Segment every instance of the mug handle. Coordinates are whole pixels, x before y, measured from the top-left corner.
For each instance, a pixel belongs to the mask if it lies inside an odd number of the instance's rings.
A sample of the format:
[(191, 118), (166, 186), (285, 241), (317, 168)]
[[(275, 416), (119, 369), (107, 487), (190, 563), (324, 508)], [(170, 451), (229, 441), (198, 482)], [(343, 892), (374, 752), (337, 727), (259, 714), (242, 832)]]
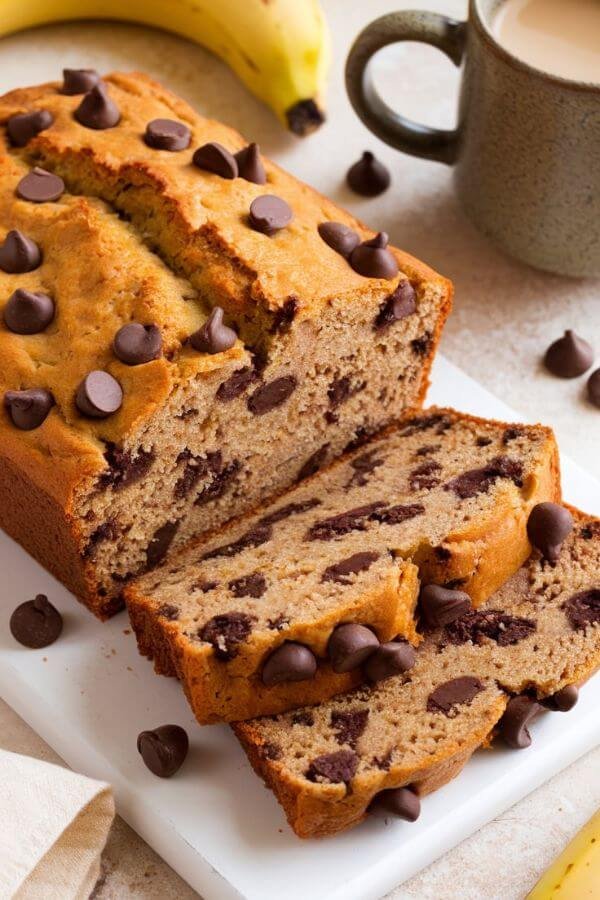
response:
[(358, 35), (350, 51), (346, 64), (346, 88), (352, 106), (365, 125), (378, 137), (388, 144), (406, 153), (427, 159), (451, 164), (456, 160), (459, 130), (447, 130), (432, 128), (410, 120), (389, 107), (378, 94), (369, 73), (368, 65), (373, 55), (384, 46), (401, 41), (416, 41), (429, 44), (441, 50), (458, 66), (463, 56), (467, 24), (439, 14), (421, 11), (404, 10), (382, 16), (371, 23)]

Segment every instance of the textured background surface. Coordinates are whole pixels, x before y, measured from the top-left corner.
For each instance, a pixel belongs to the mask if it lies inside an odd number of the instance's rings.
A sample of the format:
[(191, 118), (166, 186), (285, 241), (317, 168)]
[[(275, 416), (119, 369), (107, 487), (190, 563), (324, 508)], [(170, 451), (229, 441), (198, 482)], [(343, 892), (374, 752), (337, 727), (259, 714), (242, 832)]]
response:
[[(441, 348), (448, 357), (526, 417), (554, 426), (562, 449), (595, 475), (599, 476), (600, 413), (585, 401), (584, 378), (564, 383), (546, 374), (539, 363), (546, 346), (569, 326), (595, 345), (600, 366), (600, 282), (575, 281), (534, 271), (501, 255), (466, 221), (452, 193), (451, 176), (447, 167), (403, 156), (377, 142), (355, 118), (342, 90), (343, 59), (353, 36), (372, 18), (401, 6), (431, 8), (461, 18), (467, 4), (461, 0), (397, 3), (386, 0), (325, 0), (334, 38), (335, 61), (329, 95), (329, 121), (319, 133), (302, 143), (284, 134), (269, 112), (245, 92), (225, 66), (194, 45), (159, 32), (133, 26), (97, 24), (53, 26), (0, 40), (0, 93), (15, 86), (59, 77), (61, 66), (92, 66), (103, 70), (140, 68), (159, 78), (203, 112), (233, 125), (292, 171), (352, 209), (373, 227), (389, 231), (393, 242), (422, 258), (455, 281), (456, 304)], [(516, 900), (523, 897), (549, 862), (600, 804), (600, 749), (588, 755), (390, 895), (397, 900), (481, 900)], [(404, 112), (430, 124), (453, 126), (458, 72), (434, 49), (406, 45), (384, 51), (378, 61), (378, 76), (384, 96)], [(195, 895), (123, 822), (117, 821), (105, 854), (103, 876), (94, 896), (103, 900), (128, 897), (187, 900)], [(364, 148), (374, 150), (390, 167), (394, 181), (386, 195), (370, 200), (357, 200), (344, 186), (344, 172)], [(0, 700), (0, 747), (56, 761), (56, 755)]]

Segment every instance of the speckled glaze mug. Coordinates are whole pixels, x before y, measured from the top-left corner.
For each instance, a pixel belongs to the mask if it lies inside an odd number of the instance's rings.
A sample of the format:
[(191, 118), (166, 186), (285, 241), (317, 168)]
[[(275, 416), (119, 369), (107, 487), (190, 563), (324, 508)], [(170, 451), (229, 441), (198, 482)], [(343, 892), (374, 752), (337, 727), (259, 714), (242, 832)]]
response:
[[(365, 125), (382, 140), (405, 153), (453, 165), (456, 190), (467, 215), (490, 238), (515, 257), (541, 269), (576, 277), (600, 275), (600, 84), (567, 80), (534, 68), (498, 45), (489, 25), (502, 0), (471, 0), (468, 22), (460, 22), (435, 13), (405, 10), (385, 15), (368, 25), (355, 41), (346, 64), (346, 83), (350, 100)], [(400, 41), (420, 41), (441, 49), (457, 65), (464, 63), (457, 130), (451, 131), (435, 129), (410, 121), (384, 103), (369, 76), (368, 62), (381, 47)]]

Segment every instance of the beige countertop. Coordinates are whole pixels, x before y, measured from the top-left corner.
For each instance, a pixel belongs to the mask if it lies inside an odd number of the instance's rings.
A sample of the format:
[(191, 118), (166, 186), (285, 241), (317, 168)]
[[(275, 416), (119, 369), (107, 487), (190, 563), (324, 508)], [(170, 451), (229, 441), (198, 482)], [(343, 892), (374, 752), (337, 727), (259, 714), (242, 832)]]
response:
[[(599, 476), (600, 413), (584, 400), (584, 379), (562, 382), (546, 374), (539, 361), (548, 344), (571, 327), (595, 346), (600, 366), (600, 281), (577, 281), (537, 272), (502, 255), (474, 230), (460, 210), (452, 192), (451, 173), (446, 167), (400, 155), (373, 138), (353, 116), (342, 87), (343, 58), (353, 36), (372, 18), (401, 6), (432, 8), (460, 18), (464, 13), (464, 0), (399, 3), (388, 0), (329, 0), (324, 4), (333, 29), (335, 58), (327, 124), (310, 139), (301, 142), (284, 134), (269, 112), (247, 94), (225, 67), (195, 45), (157, 31), (134, 26), (98, 24), (52, 26), (0, 40), (0, 93), (12, 87), (58, 77), (62, 66), (92, 66), (101, 70), (141, 68), (161, 80), (205, 113), (232, 124), (285, 166), (352, 209), (374, 227), (389, 231), (393, 242), (420, 257), (453, 279), (456, 289), (455, 307), (443, 340), (442, 352), (525, 417), (554, 426), (562, 450), (591, 472)], [(394, 900), (481, 900), (520, 900), (565, 843), (600, 804), (600, 749), (590, 753), (391, 894)], [(452, 127), (458, 73), (442, 55), (431, 48), (404, 46), (383, 52), (377, 74), (386, 96), (405, 112), (430, 124)], [(103, 876), (93, 896), (107, 900), (126, 898), (186, 900), (197, 895), (120, 820), (115, 824), (104, 858)], [(385, 196), (359, 201), (344, 187), (345, 170), (366, 149), (374, 150), (392, 171), (392, 186)], [(56, 761), (56, 755), (11, 709), (0, 701), (0, 747)]]

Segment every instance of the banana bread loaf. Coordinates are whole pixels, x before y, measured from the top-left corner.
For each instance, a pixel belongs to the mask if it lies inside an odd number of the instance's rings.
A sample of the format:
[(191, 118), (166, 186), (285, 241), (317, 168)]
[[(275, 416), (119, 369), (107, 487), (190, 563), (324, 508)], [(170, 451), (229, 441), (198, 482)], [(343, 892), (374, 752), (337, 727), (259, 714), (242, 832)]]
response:
[(64, 82), (13, 91), (0, 99), (0, 398), (0, 523), (101, 618), (120, 608), (123, 585), (191, 536), (213, 528), (284, 489), (422, 401), (436, 344), (450, 305), (450, 283), (404, 253), (387, 247), (385, 234), (376, 236), (344, 211), (276, 167), (228, 127), (205, 119), (144, 75), (115, 75), (101, 81), (95, 72), (69, 70)]
[[(264, 508), (225, 527), (206, 540), (194, 542), (126, 590), (129, 613), (142, 653), (154, 659), (157, 671), (179, 676), (198, 721), (240, 720), (318, 701), (360, 683), (365, 677), (378, 678), (377, 666), (406, 668), (411, 662), (412, 648), (389, 641), (398, 636), (416, 643), (414, 615), (419, 579), (463, 588), (477, 605), (521, 565), (530, 552), (525, 526), (530, 509), (539, 501), (556, 499), (559, 493), (556, 448), (552, 434), (545, 428), (506, 425), (477, 419), (447, 410), (435, 409), (414, 417), (346, 456)], [(378, 656), (360, 666), (375, 643)]]
[(325, 703), (271, 718), (237, 724), (234, 728), (253, 765), (282, 804), (292, 828), (301, 837), (329, 835), (357, 824), (377, 805), (413, 820), (418, 812), (418, 796), (439, 788), (459, 772), (474, 750), (499, 731), (510, 747), (526, 747), (531, 739), (527, 726), (542, 709), (568, 710), (577, 699), (573, 686), (586, 680), (600, 666), (600, 521), (574, 511), (575, 525), (554, 563), (535, 552), (520, 570), (484, 604), (429, 634), (416, 652), (416, 663), (407, 676), (397, 675), (371, 688), (361, 688)]

